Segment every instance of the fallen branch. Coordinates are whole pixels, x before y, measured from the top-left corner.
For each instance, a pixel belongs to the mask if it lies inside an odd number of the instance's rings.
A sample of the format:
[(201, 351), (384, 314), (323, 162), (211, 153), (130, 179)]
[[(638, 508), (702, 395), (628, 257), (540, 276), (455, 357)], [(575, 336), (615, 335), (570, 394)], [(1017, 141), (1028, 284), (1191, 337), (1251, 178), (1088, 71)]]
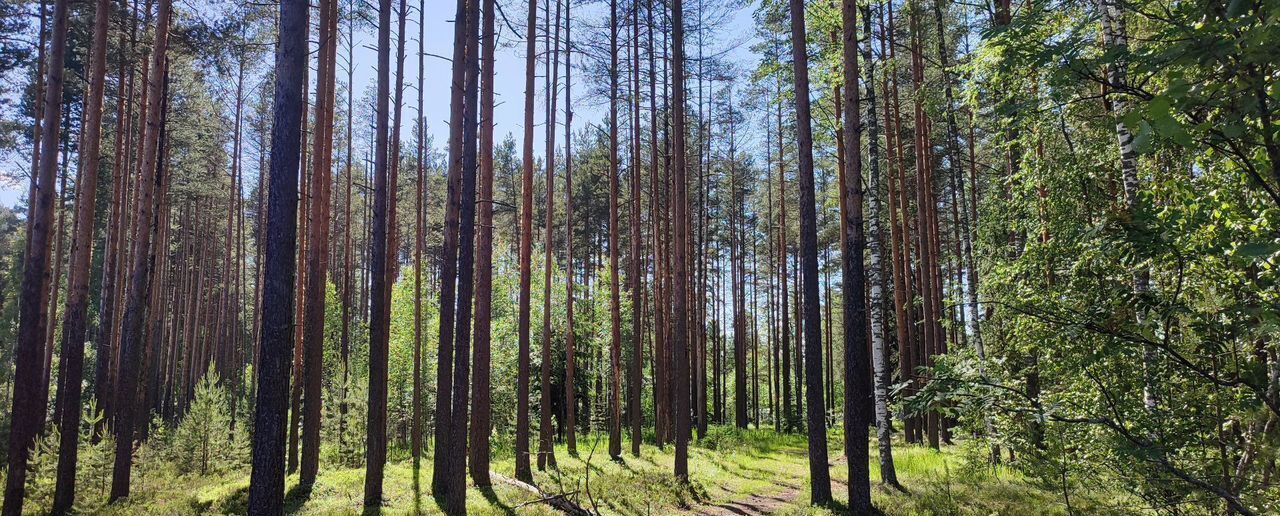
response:
[(568, 498), (573, 495), (577, 495), (577, 491), (550, 495), (542, 491), (534, 485), (496, 473), (490, 472), (490, 478), (494, 481), (513, 486), (538, 496), (539, 499), (521, 503), (518, 507), (539, 503), (545, 503), (562, 512), (575, 516), (589, 516), (593, 514)]

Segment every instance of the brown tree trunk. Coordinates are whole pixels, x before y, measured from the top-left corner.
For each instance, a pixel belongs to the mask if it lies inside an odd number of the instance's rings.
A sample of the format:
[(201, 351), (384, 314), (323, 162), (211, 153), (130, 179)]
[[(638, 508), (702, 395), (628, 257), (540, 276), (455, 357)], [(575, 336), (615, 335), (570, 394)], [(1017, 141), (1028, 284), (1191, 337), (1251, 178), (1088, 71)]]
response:
[(478, 221), (476, 244), (474, 337), (471, 428), (469, 450), (469, 464), (472, 481), (476, 486), (489, 486), (489, 476), (491, 417), (490, 394), (490, 340), (492, 291), (493, 217), (493, 159), (494, 131), (493, 124), (494, 102), (494, 64), (495, 0), (483, 0), (483, 21), (480, 64), (483, 68), (480, 75), (479, 187), (477, 203)]
[(459, 208), (457, 275), (458, 290), (454, 348), (452, 396), (450, 418), (441, 422), (448, 425), (448, 435), (443, 454), (445, 458), (445, 477), (443, 485), (435, 493), (444, 497), (445, 513), (458, 514), (465, 512), (466, 480), (465, 465), (470, 382), (470, 347), (475, 244), (474, 237), (475, 229), (477, 174), (477, 149), (475, 143), (477, 136), (477, 104), (480, 61), (478, 54), (479, 36), (479, 6), (475, 0), (469, 0), (458, 18), (466, 29), (463, 65), (465, 69), (461, 149), (460, 190), (455, 198)]
[(517, 407), (515, 453), (515, 479), (528, 483), (533, 481), (529, 458), (530, 411), (529, 406), (530, 373), (531, 271), (533, 203), (534, 133), (534, 104), (537, 15), (537, 0), (529, 0), (528, 6), (525, 48), (526, 55), (525, 72), (523, 144), (522, 151), (520, 233), (519, 252), (518, 345)]
[(304, 352), (301, 382), (304, 386), (301, 467), (299, 481), (304, 487), (313, 484), (318, 472), (321, 441), (322, 392), (325, 318), (325, 304), (329, 258), (331, 169), (334, 91), (336, 84), (337, 0), (323, 0), (320, 4), (319, 63), (312, 162), (313, 175), (310, 187), (310, 234), (308, 238), (306, 286)]
[(42, 361), (47, 320), (45, 300), (51, 283), (47, 273), (50, 240), (53, 236), (50, 226), (54, 209), (54, 185), (58, 159), (58, 146), (49, 143), (59, 140), (64, 78), (64, 59), (67, 43), (68, 0), (56, 0), (49, 60), (56, 65), (49, 66), (44, 77), (44, 110), (40, 127), (40, 137), (46, 144), (38, 149), (39, 155), (31, 183), (26, 256), (22, 279), (17, 340), (14, 351), (15, 361), (11, 422), (7, 456), (9, 468), (2, 513), (15, 516), (21, 514), (26, 488), (27, 465), (31, 450), (45, 417), (45, 408), (40, 392), (48, 387), (46, 381), (42, 387)]
[(424, 91), (423, 71), (424, 67), (425, 15), (425, 0), (420, 0), (419, 11), (419, 33), (417, 103), (417, 131), (416, 182), (414, 264), (414, 327), (413, 380), (411, 436), (411, 452), (413, 460), (413, 488), (418, 489), (422, 448), (421, 427), (423, 422), (422, 405), (422, 270), (423, 266), (422, 255), (425, 245), (425, 195), (427, 179), (424, 174), (425, 144)]
[(368, 269), (371, 286), (369, 298), (369, 373), (367, 430), (365, 459), (366, 467), (363, 502), (366, 507), (379, 507), (382, 503), (382, 489), (386, 452), (387, 369), (390, 315), (389, 296), (392, 285), (388, 284), (389, 246), (389, 218), (392, 207), (389, 202), (389, 190), (394, 186), (389, 184), (389, 125), (391, 0), (379, 0), (377, 48), (377, 88), (374, 138), (375, 142), (373, 170), (374, 196)]
[(673, 0), (671, 5), (672, 71), (673, 144), (674, 168), (672, 193), (674, 238), (672, 255), (673, 297), (672, 311), (676, 315), (671, 339), (674, 385), (673, 413), (675, 430), (675, 445), (674, 474), (679, 481), (687, 482), (689, 477), (688, 462), (688, 443), (690, 435), (689, 385), (690, 373), (689, 369), (688, 286), (689, 280), (687, 258), (689, 243), (689, 222), (686, 173), (687, 165), (686, 141), (684, 23), (682, 0)]
[(643, 355), (644, 314), (642, 298), (643, 282), (641, 243), (641, 178), (642, 170), (640, 165), (641, 145), (640, 108), (639, 5), (632, 5), (631, 39), (632, 75), (631, 89), (632, 103), (631, 111), (633, 147), (631, 154), (631, 173), (630, 226), (631, 232), (630, 271), (632, 318), (631, 322), (633, 343), (629, 376), (628, 409), (631, 427), (631, 452), (634, 457), (639, 457), (642, 438), (643, 412), (641, 402), (643, 387), (642, 371)]
[(258, 382), (248, 509), (252, 514), (279, 514), (283, 512), (286, 415), (291, 332), (297, 226), (297, 181), (302, 143), (301, 120), (306, 107), (303, 89), (303, 71), (307, 62), (308, 4), (300, 0), (281, 1), (280, 14), (279, 48), (276, 53), (276, 80), (270, 166), (270, 187), (263, 273), (262, 304), (274, 308), (262, 311), (261, 369)]
[[(824, 505), (832, 501), (827, 458), (825, 409), (822, 374), (821, 321), (818, 282), (815, 196), (809, 97), (808, 64), (805, 33), (804, 4), (803, 0), (791, 0), (791, 33), (797, 119), (798, 175), (800, 222), (801, 273), (804, 310), (804, 367), (808, 382), (805, 389), (806, 399), (811, 501), (815, 505)], [(864, 335), (862, 331), (848, 331), (856, 326), (850, 324), (846, 326), (849, 334)], [(861, 288), (852, 293), (861, 300)], [(865, 362), (861, 362), (858, 370), (865, 371)]]
[(63, 408), (60, 412), (59, 428), (61, 436), (59, 445), (57, 475), (52, 514), (64, 514), (70, 511), (74, 503), (78, 447), (80, 432), (84, 345), (86, 331), (90, 269), (93, 247), (93, 234), (99, 166), (102, 156), (100, 151), (102, 111), (106, 69), (106, 49), (110, 9), (108, 0), (96, 0), (89, 72), (89, 90), (84, 111), (83, 144), (77, 184), (75, 231), (71, 253), (71, 262), (67, 288), (68, 292), (61, 346), (62, 372), (58, 399)]
[(619, 154), (618, 127), (618, 9), (617, 0), (610, 0), (610, 47), (609, 136), (610, 142), (609, 187), (610, 191), (609, 206), (609, 239), (608, 248), (610, 268), (610, 304), (611, 336), (610, 359), (611, 371), (609, 399), (609, 456), (615, 460), (621, 457), (622, 414), (621, 409), (621, 327), (618, 261), (619, 232), (618, 227)]
[[(844, 164), (838, 189), (842, 198), (842, 292), (844, 340), (844, 445), (849, 476), (848, 491), (849, 509), (855, 513), (872, 513), (867, 443), (869, 426), (874, 420), (871, 399), (871, 380), (867, 375), (870, 360), (867, 355), (866, 304), (864, 293), (868, 285), (863, 260), (866, 243), (863, 218), (862, 129), (860, 105), (856, 1), (841, 0), (842, 23), (843, 101), (849, 108), (843, 112), (843, 144), (848, 153)], [(878, 300), (877, 290), (873, 290), (873, 300)], [(878, 186), (873, 182), (869, 187), (874, 190)]]
[(566, 210), (565, 216), (566, 268), (566, 321), (565, 372), (565, 420), (566, 450), (569, 455), (576, 456), (576, 405), (575, 364), (574, 289), (574, 266), (573, 233), (574, 218), (572, 165), (573, 157), (571, 149), (572, 129), (571, 65), (572, 41), (570, 34), (571, 22), (571, 1), (566, 1), (565, 6), (564, 30), (565, 78), (565, 121), (564, 125), (565, 139), (564, 147), (565, 163), (565, 188)]
[[(161, 104), (166, 95), (166, 60), (171, 4), (170, 0), (159, 0), (156, 27), (147, 76), (145, 112), (146, 125), (140, 157), (140, 181), (137, 202), (138, 209), (134, 227), (133, 248), (120, 339), (120, 371), (138, 371), (141, 365), (145, 308), (149, 303), (148, 297), (155, 254), (151, 244), (158, 227), (155, 196), (157, 187), (163, 184), (163, 167), (158, 166), (158, 160), (162, 119)], [(129, 495), (136, 410), (139, 379), (135, 374), (120, 374), (115, 404), (117, 410), (115, 426), (116, 450), (110, 499), (114, 501)]]
[[(555, 120), (558, 82), (560, 18), (562, 3), (557, 0), (554, 18), (547, 16), (546, 33), (550, 35), (550, 27), (554, 24), (554, 39), (546, 42), (544, 55), (546, 72), (545, 92), (548, 98), (546, 116), (546, 178), (545, 197), (546, 211), (544, 247), (544, 279), (540, 382), (540, 415), (539, 442), (537, 466), (540, 471), (548, 466), (555, 467), (552, 421), (551, 372), (551, 291), (553, 262), (555, 139)], [(546, 13), (550, 14), (549, 4)]]

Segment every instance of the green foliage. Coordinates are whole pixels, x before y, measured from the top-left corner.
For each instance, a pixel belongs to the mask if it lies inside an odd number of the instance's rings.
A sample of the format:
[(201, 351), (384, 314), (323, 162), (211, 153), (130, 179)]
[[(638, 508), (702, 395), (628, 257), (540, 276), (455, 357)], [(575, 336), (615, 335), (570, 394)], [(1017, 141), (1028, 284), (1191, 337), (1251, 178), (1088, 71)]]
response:
[[(76, 509), (87, 513), (101, 506), (113, 465), (114, 453), (114, 440), (110, 431), (97, 431), (104, 417), (91, 399), (82, 412), (78, 443), (76, 478), (77, 493), (81, 494), (77, 499)], [(27, 489), (27, 501), (37, 507), (51, 507), (55, 488), (61, 435), (57, 426), (51, 426), (49, 431), (45, 433), (37, 440), (28, 464)]]
[(175, 428), (169, 429), (165, 423), (156, 424), (148, 444), (155, 448), (155, 457), (169, 462), (179, 474), (190, 474), (207, 475), (240, 470), (249, 464), (249, 436), (242, 418), (233, 426), (231, 412), (231, 395), (226, 386), (221, 385), (216, 372), (211, 366), (195, 387), (195, 397)]

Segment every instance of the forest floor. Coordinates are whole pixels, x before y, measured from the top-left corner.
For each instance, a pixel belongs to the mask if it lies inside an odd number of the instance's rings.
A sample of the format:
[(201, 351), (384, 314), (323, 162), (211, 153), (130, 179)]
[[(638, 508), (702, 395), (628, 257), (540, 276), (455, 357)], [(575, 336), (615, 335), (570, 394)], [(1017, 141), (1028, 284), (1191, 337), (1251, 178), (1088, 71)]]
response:
[[(806, 442), (801, 435), (777, 435), (771, 430), (734, 431), (726, 428), (712, 428), (707, 436), (690, 447), (690, 482), (687, 486), (672, 480), (673, 447), (660, 450), (646, 443), (640, 457), (632, 457), (624, 437), (624, 458), (612, 462), (607, 455), (607, 436), (598, 433), (579, 437), (577, 457), (569, 455), (563, 445), (555, 447), (559, 469), (535, 472), (535, 482), (546, 496), (562, 496), (589, 510), (606, 514), (667, 514), (679, 512), (713, 515), (794, 514), (840, 514), (847, 497), (847, 476), (840, 435), (833, 432), (829, 440), (834, 508), (810, 507)], [(940, 451), (900, 444), (893, 450), (897, 473), (905, 492), (880, 485), (874, 442), (870, 443), (874, 504), (890, 515), (939, 514), (1005, 515), (1086, 513), (1117, 514), (1130, 512), (1115, 505), (1106, 492), (1075, 486), (1070, 493), (1071, 512), (1060, 492), (1036, 487), (1009, 469), (971, 466), (966, 454), (979, 452), (962, 443)], [(246, 504), (248, 475), (241, 473), (221, 476), (146, 478), (128, 502), (99, 510), (105, 514), (202, 514), (243, 513)], [(361, 514), (364, 468), (334, 469), (324, 469), (309, 494), (296, 488), (297, 475), (288, 476), (286, 504), (289, 514)], [(416, 490), (410, 459), (390, 461), (386, 469), (384, 514), (441, 513), (440, 505), (430, 496), (431, 458), (424, 457)], [(558, 512), (537, 495), (507, 483), (499, 482), (482, 489), (469, 484), (467, 505), (471, 514), (554, 514)], [(514, 463), (505, 450), (495, 450), (492, 472), (507, 477), (514, 477)]]

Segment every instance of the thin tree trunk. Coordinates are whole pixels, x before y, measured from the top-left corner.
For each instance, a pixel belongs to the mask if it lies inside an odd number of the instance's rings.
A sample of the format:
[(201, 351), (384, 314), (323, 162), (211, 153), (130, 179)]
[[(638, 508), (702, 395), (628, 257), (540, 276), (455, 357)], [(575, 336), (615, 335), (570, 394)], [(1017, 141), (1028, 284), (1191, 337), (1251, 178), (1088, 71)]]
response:
[(643, 353), (643, 318), (645, 313), (641, 297), (643, 288), (641, 218), (641, 174), (640, 157), (641, 153), (640, 98), (639, 5), (635, 3), (632, 7), (632, 68), (631, 110), (633, 147), (631, 155), (631, 189), (630, 210), (631, 248), (630, 257), (631, 319), (633, 344), (628, 384), (629, 388), (628, 409), (631, 426), (631, 452), (634, 457), (639, 457), (642, 438), (642, 428), (643, 412), (641, 402), (643, 387), (642, 371)]
[(391, 0), (379, 0), (377, 48), (377, 88), (374, 136), (375, 143), (373, 170), (374, 178), (371, 235), (368, 270), (371, 283), (369, 306), (369, 366), (368, 409), (366, 445), (366, 470), (363, 501), (365, 507), (381, 507), (384, 469), (386, 458), (386, 429), (388, 349), (390, 316), (389, 296), (392, 285), (388, 284), (390, 217), (389, 190), (395, 186), (389, 184), (389, 140), (390, 61)]
[(610, 268), (610, 299), (611, 341), (610, 354), (611, 374), (609, 400), (609, 456), (615, 460), (621, 457), (621, 436), (622, 432), (621, 407), (621, 327), (618, 261), (619, 230), (618, 209), (619, 172), (618, 131), (618, 9), (617, 0), (610, 0), (610, 47), (609, 136), (610, 142), (609, 187), (610, 191), (609, 206), (609, 237), (608, 248)]
[(675, 453), (674, 476), (682, 482), (688, 482), (688, 443), (690, 435), (689, 351), (688, 304), (688, 274), (689, 222), (686, 173), (687, 167), (686, 137), (684, 25), (682, 0), (673, 0), (671, 5), (672, 69), (672, 97), (673, 119), (674, 187), (672, 192), (674, 237), (672, 257), (673, 293), (674, 333), (671, 338), (674, 385)]
[(54, 186), (58, 157), (58, 147), (48, 143), (59, 141), (65, 71), (63, 65), (67, 44), (68, 0), (56, 0), (54, 8), (53, 28), (49, 59), (54, 65), (47, 68), (44, 78), (43, 113), (40, 125), (40, 139), (47, 143), (39, 149), (31, 184), (26, 255), (22, 281), (18, 327), (18, 339), (14, 349), (15, 361), (11, 422), (8, 449), (8, 471), (3, 510), (4, 515), (20, 515), (26, 490), (27, 466), (32, 447), (43, 423), (46, 408), (41, 400), (42, 380), (42, 361), (47, 320), (45, 303), (50, 281), (46, 270), (49, 263), (50, 226), (54, 209)]
[(490, 341), (492, 289), (493, 192), (494, 98), (494, 64), (495, 0), (483, 0), (483, 21), (480, 63), (483, 69), (480, 75), (480, 97), (479, 169), (477, 247), (475, 275), (474, 365), (469, 463), (472, 482), (478, 486), (489, 486), (489, 476), (491, 417), (490, 394)]
[[(807, 378), (806, 394), (811, 503), (818, 505), (828, 504), (832, 500), (827, 456), (825, 409), (822, 375), (821, 321), (818, 285), (816, 216), (809, 92), (808, 67), (803, 0), (790, 0), (792, 48), (797, 118), (798, 170), (800, 218), (801, 276), (803, 280), (804, 324), (804, 367)], [(857, 313), (858, 320), (847, 321), (846, 328), (855, 328), (863, 314)], [(865, 360), (854, 364), (858, 372), (866, 371)], [(861, 288), (853, 287), (854, 297), (861, 299)], [(853, 336), (865, 335), (859, 331), (846, 331)], [(862, 223), (858, 221), (851, 227), (860, 228)]]
[(518, 358), (516, 435), (515, 450), (515, 478), (527, 483), (533, 482), (529, 458), (530, 410), (529, 404), (530, 376), (531, 269), (533, 204), (534, 132), (534, 104), (537, 15), (537, 0), (529, 0), (525, 41), (526, 60), (525, 65), (524, 116), (522, 158), (519, 260), (518, 337)]
[(425, 134), (426, 129), (424, 114), (424, 82), (425, 0), (420, 0), (417, 102), (417, 129), (416, 182), (414, 262), (414, 330), (412, 415), (411, 430), (411, 452), (413, 460), (413, 483), (415, 491), (418, 489), (422, 450), (421, 427), (423, 422), (422, 405), (422, 272), (423, 265), (422, 256), (425, 245), (425, 228), (426, 222), (424, 201), (427, 180), (424, 174)]
[[(546, 211), (544, 249), (544, 279), (540, 382), (540, 433), (537, 465), (539, 470), (544, 470), (547, 466), (556, 467), (553, 443), (551, 381), (551, 292), (553, 260), (554, 201), (555, 149), (555, 124), (559, 61), (559, 26), (562, 3), (557, 0), (554, 18), (547, 16), (547, 36), (550, 37), (550, 27), (555, 24), (554, 38), (545, 44), (546, 74), (545, 92), (548, 98), (546, 116), (546, 148), (545, 197)], [(549, 4), (546, 13), (550, 14)]]
[(96, 0), (89, 72), (89, 90), (84, 111), (83, 144), (77, 184), (75, 232), (72, 244), (67, 301), (62, 337), (60, 361), (63, 365), (58, 399), (63, 408), (60, 412), (59, 428), (61, 436), (58, 456), (57, 477), (52, 514), (65, 514), (71, 511), (74, 503), (81, 409), (81, 397), (91, 258), (93, 249), (93, 234), (99, 166), (103, 158), (100, 151), (101, 137), (102, 107), (105, 84), (107, 39), (111, 4), (106, 0)]
[[(149, 304), (151, 273), (154, 263), (153, 237), (158, 228), (155, 193), (158, 185), (162, 185), (164, 168), (157, 165), (160, 145), (161, 104), (166, 95), (166, 60), (171, 4), (170, 0), (160, 0), (146, 86), (146, 122), (140, 158), (140, 182), (137, 200), (138, 210), (134, 228), (132, 259), (129, 275), (128, 291), (122, 321), (119, 371), (136, 371), (140, 369), (143, 340), (143, 319), (145, 307)], [(116, 450), (110, 499), (114, 501), (129, 495), (136, 408), (139, 377), (134, 374), (120, 374), (115, 405), (117, 410), (115, 426)]]
[[(867, 450), (868, 427), (874, 420), (871, 399), (871, 379), (865, 374), (868, 369), (866, 318), (866, 302), (864, 296), (868, 279), (863, 260), (866, 243), (863, 218), (862, 129), (860, 102), (857, 27), (857, 8), (855, 0), (841, 0), (842, 24), (843, 103), (849, 108), (843, 111), (843, 144), (847, 153), (838, 190), (842, 198), (842, 289), (844, 341), (844, 451), (847, 457), (849, 510), (854, 513), (872, 513)], [(871, 297), (873, 308), (871, 333), (874, 346), (883, 342), (878, 340), (875, 304), (879, 301), (878, 248), (875, 237), (876, 222), (873, 217)], [(873, 192), (872, 216), (876, 215)], [(869, 190), (874, 192), (877, 186), (873, 181)], [(876, 145), (873, 132), (872, 149)]]
[[(888, 359), (886, 320), (884, 291), (887, 285), (883, 265), (885, 256), (882, 220), (879, 132), (880, 128), (876, 110), (875, 79), (875, 61), (872, 55), (871, 41), (872, 29), (870, 7), (861, 6), (863, 32), (866, 36), (866, 46), (861, 48), (862, 58), (866, 64), (867, 104), (868, 114), (870, 183), (867, 190), (869, 227), (870, 237), (868, 241), (870, 262), (866, 277), (869, 284), (870, 323), (873, 394), (881, 479), (883, 483), (894, 486), (898, 485), (892, 451), (892, 423), (889, 412), (889, 387), (891, 380)], [(858, 80), (856, 76), (847, 76), (845, 81)]]
[(564, 146), (565, 164), (565, 188), (566, 210), (565, 216), (566, 268), (566, 317), (565, 376), (565, 411), (566, 451), (571, 456), (577, 456), (576, 441), (576, 407), (575, 364), (574, 289), (574, 266), (573, 233), (574, 218), (572, 165), (573, 157), (571, 149), (572, 129), (571, 70), (572, 40), (570, 34), (572, 1), (566, 1), (564, 22), (565, 84), (564, 124), (565, 140)]
[(448, 426), (448, 446), (442, 450), (446, 458), (443, 490), (434, 491), (444, 497), (445, 513), (458, 514), (465, 512), (466, 480), (465, 466), (470, 380), (470, 339), (474, 269), (477, 166), (477, 149), (475, 143), (477, 136), (477, 104), (480, 61), (478, 56), (479, 34), (479, 7), (476, 0), (470, 0), (458, 18), (466, 29), (464, 41), (465, 90), (463, 103), (460, 193), (457, 202), (459, 209), (459, 246), (457, 259), (458, 287), (453, 366), (452, 405), (449, 419), (445, 420)]

